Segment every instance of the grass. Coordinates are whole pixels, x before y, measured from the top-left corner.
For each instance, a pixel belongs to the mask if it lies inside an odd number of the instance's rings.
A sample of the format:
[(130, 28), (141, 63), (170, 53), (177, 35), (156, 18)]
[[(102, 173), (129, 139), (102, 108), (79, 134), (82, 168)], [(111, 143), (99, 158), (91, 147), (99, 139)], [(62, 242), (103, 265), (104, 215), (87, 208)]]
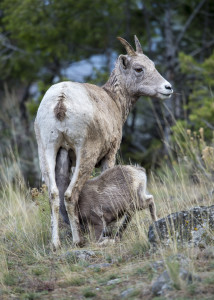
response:
[(83, 296), (86, 298), (92, 298), (96, 296), (96, 293), (90, 290), (92, 289), (89, 287), (88, 287), (84, 289), (83, 292)]
[[(88, 235), (85, 249), (93, 250), (96, 255), (89, 261), (80, 261), (72, 254), (66, 258), (62, 258), (65, 253), (72, 248), (71, 240), (68, 235), (69, 229), (61, 223), (60, 230), (62, 248), (58, 253), (53, 253), (50, 244), (50, 212), (47, 192), (44, 186), (39, 190), (35, 189), (31, 191), (25, 184), (21, 174), (17, 160), (10, 154), (11, 160), (2, 160), (0, 164), (0, 254), (0, 298), (5, 299), (15, 298), (20, 299), (68, 299), (69, 294), (75, 299), (91, 298), (96, 299), (119, 299), (122, 293), (130, 288), (132, 289), (127, 299), (163, 299), (154, 297), (151, 292), (151, 283), (163, 270), (168, 269), (174, 288), (169, 294), (172, 299), (192, 299), (210, 298), (214, 292), (213, 286), (214, 280), (214, 260), (212, 256), (204, 258), (199, 248), (185, 247), (181, 248), (175, 243), (167, 248), (160, 248), (155, 252), (151, 251), (147, 234), (151, 219), (149, 211), (136, 212), (135, 216), (125, 232), (121, 242), (101, 248)], [(213, 204), (213, 198), (209, 193), (213, 186), (211, 181), (198, 170), (197, 175), (198, 180), (196, 185), (188, 174), (190, 166), (181, 162), (174, 164), (173, 169), (166, 166), (158, 173), (150, 173), (148, 189), (154, 197), (157, 208), (158, 219), (176, 211), (185, 210), (198, 205), (209, 205)], [(178, 253), (189, 259), (185, 267), (189, 272), (198, 274), (203, 280), (199, 283), (193, 282), (188, 285), (180, 280), (178, 275), (180, 264), (173, 258)], [(110, 263), (109, 267), (87, 268), (91, 264), (99, 264), (101, 263)], [(120, 279), (117, 283), (107, 286), (107, 282), (118, 278)], [(154, 263), (158, 261), (162, 262), (158, 268), (154, 267)], [(11, 163), (13, 167), (13, 175), (11, 178)], [(214, 246), (211, 238), (210, 245)]]

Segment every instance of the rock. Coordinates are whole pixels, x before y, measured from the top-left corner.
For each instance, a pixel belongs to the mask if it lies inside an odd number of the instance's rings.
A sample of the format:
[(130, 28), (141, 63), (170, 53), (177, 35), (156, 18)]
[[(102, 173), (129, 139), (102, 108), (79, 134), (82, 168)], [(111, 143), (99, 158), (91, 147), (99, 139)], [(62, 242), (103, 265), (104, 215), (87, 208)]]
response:
[(120, 294), (121, 298), (126, 298), (130, 296), (134, 291), (134, 289), (132, 288), (128, 288), (128, 289), (124, 291)]
[(90, 250), (76, 250), (72, 251), (68, 251), (60, 257), (62, 258), (66, 258), (64, 259), (74, 261), (82, 260), (89, 261), (94, 257), (96, 256), (95, 252)]
[(191, 284), (194, 281), (201, 281), (201, 280), (200, 276), (193, 274), (184, 269), (185, 268), (180, 267), (179, 274), (179, 278), (186, 282), (187, 284)]
[[(192, 283), (193, 279), (193, 277), (192, 273), (189, 272), (183, 268), (180, 268), (179, 275), (179, 276), (182, 280), (187, 282), (188, 284)], [(195, 278), (196, 280), (196, 277)]]
[(112, 265), (109, 263), (102, 263), (98, 264), (93, 264), (88, 266), (87, 268), (92, 268), (90, 269), (96, 268), (100, 268), (100, 269), (109, 267)]
[(162, 260), (158, 260), (160, 261), (156, 261), (150, 264), (150, 265), (152, 268), (153, 269), (156, 271), (163, 268), (164, 266), (164, 261)]
[[(179, 253), (177, 254), (175, 254), (168, 257), (167, 260), (169, 262), (178, 262), (180, 266), (184, 267), (188, 265), (189, 265), (190, 259), (184, 255)], [(160, 260), (150, 263), (150, 265), (154, 271), (156, 271), (160, 270), (164, 268), (166, 262), (162, 260)]]
[(214, 259), (214, 246), (210, 246), (208, 247), (199, 253), (198, 252), (197, 259)]
[(188, 264), (189, 266), (190, 260), (191, 262), (190, 258), (183, 254), (178, 253), (173, 255), (172, 255), (168, 257), (168, 261), (170, 262), (174, 262), (177, 261), (181, 267), (186, 267)]
[(162, 295), (164, 294), (166, 290), (172, 290), (172, 282), (166, 269), (164, 272), (160, 274), (158, 278), (156, 279), (152, 285), (152, 292), (153, 294), (159, 296), (157, 295)]
[(183, 243), (187, 242), (196, 245), (204, 244), (208, 244), (214, 240), (213, 235), (209, 234), (210, 230), (214, 230), (214, 205), (208, 207), (203, 206), (191, 208), (189, 211), (182, 211), (170, 214), (165, 218), (163, 218), (153, 223), (149, 228), (148, 237), (151, 244), (155, 247), (160, 242), (165, 245), (169, 245), (171, 241), (175, 240), (175, 238), (177, 242)]
[(107, 282), (107, 285), (112, 285), (116, 284), (120, 282), (120, 279), (118, 278), (114, 279), (113, 279)]
[(157, 296), (165, 294), (167, 290), (171, 290), (173, 289), (173, 285), (177, 285), (179, 286), (182, 280), (183, 281), (187, 283), (185, 284), (190, 284), (193, 282), (193, 278), (196, 281), (201, 281), (201, 279), (200, 277), (189, 272), (182, 267), (179, 268), (179, 273), (178, 273), (176, 282), (173, 282), (167, 270), (163, 271), (155, 281), (153, 282), (152, 287), (152, 293)]

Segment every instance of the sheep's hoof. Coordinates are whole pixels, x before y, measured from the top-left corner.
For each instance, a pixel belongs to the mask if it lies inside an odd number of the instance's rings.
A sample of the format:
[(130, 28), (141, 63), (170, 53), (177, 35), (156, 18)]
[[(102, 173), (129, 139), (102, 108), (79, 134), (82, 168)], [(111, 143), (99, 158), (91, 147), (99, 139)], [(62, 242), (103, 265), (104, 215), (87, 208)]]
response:
[(81, 237), (80, 239), (73, 241), (73, 245), (76, 247), (83, 247), (85, 244), (85, 242), (83, 238)]
[(115, 239), (104, 238), (106, 239), (102, 240), (104, 241), (98, 242), (98, 246), (102, 246), (100, 247), (104, 246), (111, 245), (115, 244)]
[(52, 248), (53, 252), (56, 252), (61, 249), (61, 243), (59, 242), (57, 243), (52, 243)]

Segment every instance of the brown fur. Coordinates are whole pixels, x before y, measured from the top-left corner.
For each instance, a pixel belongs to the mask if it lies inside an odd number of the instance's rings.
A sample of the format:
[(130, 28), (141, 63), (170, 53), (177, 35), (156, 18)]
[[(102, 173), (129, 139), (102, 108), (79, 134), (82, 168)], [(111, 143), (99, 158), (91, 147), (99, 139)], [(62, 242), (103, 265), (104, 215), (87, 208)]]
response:
[[(102, 239), (102, 233), (107, 230), (107, 226), (116, 221), (127, 213), (126, 220), (122, 226), (118, 231), (118, 235), (122, 235), (123, 230), (126, 228), (127, 224), (131, 219), (131, 212), (132, 212), (146, 208), (151, 208), (151, 215), (153, 220), (156, 220), (155, 207), (152, 195), (145, 195), (146, 182), (144, 182), (145, 175), (145, 171), (142, 167), (128, 166), (116, 166), (105, 171), (99, 176), (87, 181), (81, 191), (78, 203), (80, 223), (87, 228), (89, 224), (93, 227), (97, 241), (98, 240)], [(64, 220), (66, 218), (65, 214), (66, 214), (61, 201), (61, 212), (63, 211)]]
[(54, 113), (56, 117), (59, 121), (63, 121), (66, 115), (66, 107), (63, 101), (64, 101), (66, 96), (65, 95), (63, 92), (59, 97), (57, 104), (54, 109)]

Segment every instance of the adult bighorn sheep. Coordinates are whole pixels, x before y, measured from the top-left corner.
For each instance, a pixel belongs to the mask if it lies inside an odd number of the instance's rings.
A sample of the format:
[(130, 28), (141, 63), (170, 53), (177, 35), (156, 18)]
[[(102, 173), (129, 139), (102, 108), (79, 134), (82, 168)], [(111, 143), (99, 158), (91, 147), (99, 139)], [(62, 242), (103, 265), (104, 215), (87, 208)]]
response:
[[(106, 170), (98, 176), (87, 181), (84, 185), (80, 193), (78, 203), (78, 209), (80, 222), (82, 229), (88, 229), (90, 225), (94, 231), (96, 240), (101, 242), (103, 238), (103, 233), (109, 232), (108, 226), (121, 218), (125, 215), (124, 219), (121, 225), (115, 235), (121, 237), (123, 232), (131, 219), (133, 212), (144, 209), (149, 208), (153, 222), (157, 220), (155, 203), (154, 202), (153, 196), (147, 193), (147, 177), (144, 168), (130, 165), (126, 166), (119, 165)], [(58, 165), (62, 167), (58, 174), (61, 174), (69, 176), (69, 170), (64, 168), (67, 167), (63, 165), (67, 158), (66, 150), (62, 149)], [(69, 224), (68, 216), (64, 208), (61, 210), (64, 221)], [(64, 199), (60, 197), (60, 202)], [(69, 160), (66, 165), (69, 166)], [(61, 177), (57, 176), (57, 180)]]
[(80, 230), (77, 206), (79, 195), (84, 184), (90, 176), (93, 169), (99, 162), (103, 170), (114, 166), (116, 154), (120, 146), (122, 135), (122, 128), (132, 107), (140, 96), (147, 96), (156, 97), (162, 99), (169, 98), (173, 92), (171, 85), (157, 71), (154, 64), (148, 57), (143, 54), (141, 46), (135, 35), (136, 52), (127, 41), (122, 38), (118, 38), (125, 47), (128, 55), (120, 55), (117, 60), (115, 67), (110, 76), (109, 80), (101, 87), (86, 83), (62, 82), (54, 85), (50, 87), (44, 96), (38, 110), (35, 122), (35, 129), (38, 146), (40, 166), (44, 179), (48, 187), (51, 210), (52, 236), (52, 242), (54, 249), (60, 246), (58, 225), (59, 211), (59, 190), (56, 183), (55, 166), (56, 168), (57, 155), (60, 155), (60, 149), (63, 148), (67, 150), (67, 156), (70, 153), (75, 169), (70, 182), (65, 189), (64, 196), (64, 200), (70, 223), (72, 232), (73, 240), (74, 244), (81, 244), (83, 240)]

